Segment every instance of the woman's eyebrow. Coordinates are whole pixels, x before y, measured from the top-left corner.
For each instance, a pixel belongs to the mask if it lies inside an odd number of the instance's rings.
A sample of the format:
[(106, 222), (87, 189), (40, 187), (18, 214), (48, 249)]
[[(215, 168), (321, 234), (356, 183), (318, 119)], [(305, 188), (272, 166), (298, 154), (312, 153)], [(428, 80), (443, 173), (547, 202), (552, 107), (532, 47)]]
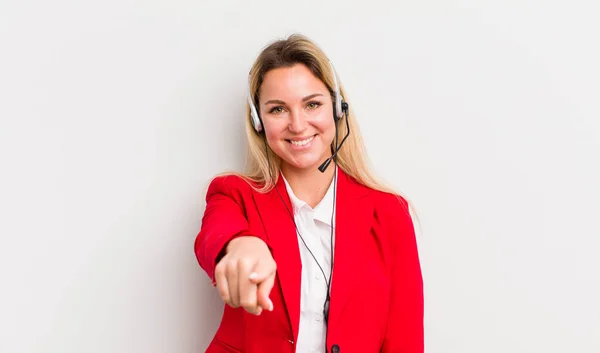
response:
[(318, 93), (314, 93), (316, 94), (312, 94), (303, 98), (302, 101), (304, 102), (318, 96), (322, 96), (322, 94)]
[[(285, 102), (280, 100), (274, 99), (273, 100), (269, 100), (264, 103), (264, 105), (273, 104), (285, 104)], [(302, 102), (304, 102), (318, 96), (323, 96), (323, 94), (317, 93), (306, 96), (302, 100)]]

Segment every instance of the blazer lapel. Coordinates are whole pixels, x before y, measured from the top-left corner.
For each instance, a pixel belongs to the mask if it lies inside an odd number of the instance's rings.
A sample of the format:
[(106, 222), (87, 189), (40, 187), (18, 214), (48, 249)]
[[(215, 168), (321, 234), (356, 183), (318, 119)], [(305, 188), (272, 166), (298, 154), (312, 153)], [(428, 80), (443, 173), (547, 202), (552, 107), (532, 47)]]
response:
[(299, 327), (301, 282), (301, 261), (296, 231), (293, 219), (293, 209), (281, 174), (274, 190), (264, 194), (254, 192), (254, 198), (268, 238), (272, 253), (277, 265), (277, 274), (281, 287), (295, 342), (297, 339)]
[(334, 258), (331, 290), (330, 317), (329, 322), (337, 321), (343, 311), (347, 300), (357, 281), (355, 269), (364, 265), (361, 261), (361, 249), (353, 240), (356, 234), (364, 234), (370, 231), (374, 207), (372, 197), (368, 197), (370, 189), (359, 184), (339, 169), (336, 202), (336, 212)]

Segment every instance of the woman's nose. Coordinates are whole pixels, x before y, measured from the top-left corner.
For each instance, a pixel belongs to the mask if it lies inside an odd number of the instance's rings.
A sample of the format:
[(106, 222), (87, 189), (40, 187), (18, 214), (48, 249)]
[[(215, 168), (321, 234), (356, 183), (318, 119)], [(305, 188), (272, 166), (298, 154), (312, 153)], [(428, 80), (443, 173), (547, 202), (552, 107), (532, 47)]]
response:
[(290, 119), (288, 128), (291, 132), (298, 133), (304, 131), (308, 125), (306, 120), (301, 111), (296, 110), (292, 110), (290, 113)]

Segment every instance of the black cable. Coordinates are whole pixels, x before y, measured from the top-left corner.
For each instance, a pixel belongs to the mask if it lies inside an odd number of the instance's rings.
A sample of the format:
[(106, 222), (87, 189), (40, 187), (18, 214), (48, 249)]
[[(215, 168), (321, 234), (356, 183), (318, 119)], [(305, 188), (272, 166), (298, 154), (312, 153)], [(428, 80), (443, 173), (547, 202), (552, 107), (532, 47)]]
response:
[[(323, 311), (324, 317), (326, 324), (328, 324), (329, 315), (330, 293), (331, 284), (334, 261), (334, 247), (333, 243), (334, 231), (334, 216), (336, 212), (337, 180), (337, 170), (338, 164), (337, 157), (337, 153), (334, 152), (333, 157), (334, 165), (336, 169), (334, 172), (334, 184), (333, 186), (334, 190), (332, 212), (331, 216), (330, 229), (330, 257), (331, 261), (330, 272), (327, 287), (326, 301), (325, 302)], [(338, 140), (339, 142), (338, 133), (338, 121), (335, 121), (335, 151), (337, 152), (339, 147)]]

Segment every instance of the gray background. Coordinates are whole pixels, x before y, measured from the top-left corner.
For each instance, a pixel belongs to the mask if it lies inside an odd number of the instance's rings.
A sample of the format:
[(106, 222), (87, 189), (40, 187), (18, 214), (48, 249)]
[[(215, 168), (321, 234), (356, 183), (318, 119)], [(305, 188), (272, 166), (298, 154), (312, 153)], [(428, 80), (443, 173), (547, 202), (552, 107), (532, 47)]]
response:
[(425, 280), (427, 353), (600, 352), (599, 212), (600, 208), (599, 5), (592, 1), (353, 1), (178, 1), (8, 1), (0, 3), (0, 160), (3, 166), (0, 175), (0, 352), (78, 352), (203, 352), (217, 327), (223, 305), (193, 256), (193, 241), (200, 226), (206, 185), (215, 173), (242, 168), (245, 146), (242, 123), (248, 70), (261, 48), (273, 39), (298, 31), (314, 39), (333, 60), (363, 131), (368, 152), (377, 172), (411, 199), (421, 220), (418, 238)]

